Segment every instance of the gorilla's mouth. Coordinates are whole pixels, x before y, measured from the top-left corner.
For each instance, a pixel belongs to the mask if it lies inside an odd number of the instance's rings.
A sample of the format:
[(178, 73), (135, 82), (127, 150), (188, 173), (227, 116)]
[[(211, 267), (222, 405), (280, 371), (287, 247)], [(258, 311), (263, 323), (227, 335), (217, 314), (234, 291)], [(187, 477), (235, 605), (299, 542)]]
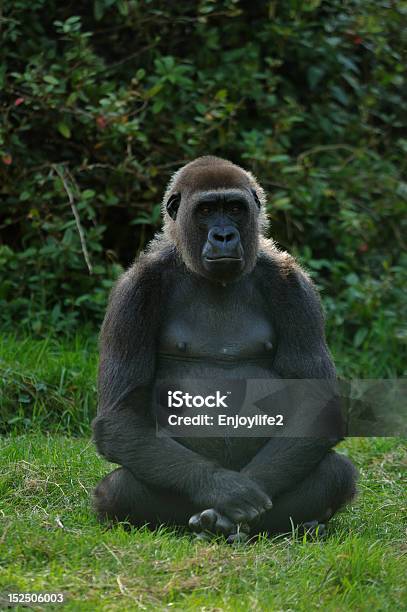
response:
[(203, 266), (210, 278), (217, 280), (221, 282), (225, 281), (226, 282), (235, 279), (239, 277), (244, 267), (244, 256), (236, 256), (225, 254), (226, 255), (208, 256), (203, 257)]
[(242, 262), (243, 258), (242, 257), (222, 256), (218, 256), (216, 257), (205, 257), (205, 261), (210, 262), (225, 262), (223, 263), (232, 262)]

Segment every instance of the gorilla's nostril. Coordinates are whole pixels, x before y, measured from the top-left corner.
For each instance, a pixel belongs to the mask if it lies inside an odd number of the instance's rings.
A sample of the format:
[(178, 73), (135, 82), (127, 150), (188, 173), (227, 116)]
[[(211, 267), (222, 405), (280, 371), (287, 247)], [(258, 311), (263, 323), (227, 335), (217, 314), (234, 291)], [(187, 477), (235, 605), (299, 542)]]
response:
[(208, 237), (208, 241), (213, 247), (225, 249), (226, 248), (233, 249), (239, 241), (240, 236), (238, 230), (232, 227), (214, 227), (209, 230)]
[(220, 233), (215, 233), (213, 236), (214, 240), (218, 242), (225, 243), (232, 241), (235, 237), (235, 234), (233, 233), (224, 233), (226, 234)]

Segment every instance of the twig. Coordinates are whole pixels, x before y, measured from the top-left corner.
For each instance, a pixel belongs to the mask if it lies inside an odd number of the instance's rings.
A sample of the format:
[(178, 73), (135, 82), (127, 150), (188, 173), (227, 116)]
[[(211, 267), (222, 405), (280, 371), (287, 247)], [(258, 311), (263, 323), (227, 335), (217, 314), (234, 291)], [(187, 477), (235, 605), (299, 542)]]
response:
[(55, 519), (55, 521), (58, 527), (62, 529), (65, 529), (65, 527), (62, 522), (59, 516), (56, 516)]
[(63, 173), (58, 167), (57, 165), (51, 165), (60, 178), (62, 182), (68, 198), (75, 220), (78, 232), (85, 261), (89, 271), (89, 274), (93, 274), (93, 269), (89, 254), (86, 243), (85, 236), (81, 223), (80, 218), (75, 202), (73, 194), (69, 186)]
[(118, 61), (106, 66), (98, 71), (98, 74), (104, 73), (113, 70), (127, 62), (133, 60), (137, 57), (155, 46), (152, 42), (133, 53), (123, 58)]
[(299, 154), (297, 158), (297, 163), (299, 163), (306, 157), (315, 153), (326, 151), (333, 151), (342, 149), (343, 150), (347, 150), (354, 153), (356, 148), (346, 144), (328, 144), (326, 145), (318, 145), (310, 149)]
[(125, 588), (121, 580), (120, 575), (117, 575), (116, 578), (117, 583), (119, 587), (120, 591), (122, 595), (126, 595), (126, 590), (127, 592), (126, 586)]

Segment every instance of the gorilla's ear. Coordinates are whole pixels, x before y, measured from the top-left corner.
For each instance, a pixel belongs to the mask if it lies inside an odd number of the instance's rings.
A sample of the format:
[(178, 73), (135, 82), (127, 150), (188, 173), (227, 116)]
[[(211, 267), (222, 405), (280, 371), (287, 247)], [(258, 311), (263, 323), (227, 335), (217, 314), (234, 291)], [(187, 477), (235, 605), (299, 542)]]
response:
[(261, 208), (261, 204), (258, 196), (255, 190), (253, 189), (251, 190), (255, 201), (259, 209)]
[(176, 219), (181, 199), (181, 194), (179, 193), (175, 193), (170, 196), (170, 197), (166, 203), (166, 208), (167, 212), (171, 218), (175, 221)]

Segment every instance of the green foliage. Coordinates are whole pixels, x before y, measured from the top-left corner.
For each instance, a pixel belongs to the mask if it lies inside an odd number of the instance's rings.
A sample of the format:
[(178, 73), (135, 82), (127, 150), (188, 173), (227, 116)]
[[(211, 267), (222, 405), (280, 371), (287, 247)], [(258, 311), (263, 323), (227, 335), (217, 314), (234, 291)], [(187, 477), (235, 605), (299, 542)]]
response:
[[(121, 265), (127, 265), (159, 226), (159, 202), (168, 177), (182, 163), (206, 152), (227, 157), (253, 170), (268, 191), (272, 235), (284, 247), (298, 255), (322, 288), (331, 327), (357, 351), (382, 343), (382, 352), (399, 352), (407, 344), (401, 309), (406, 266), (405, 237), (407, 185), (401, 181), (407, 145), (402, 133), (403, 88), (405, 81), (402, 48), (403, 6), (382, 0), (255, 2), (232, 0), (204, 0), (194, 3), (170, 3), (159, 0), (102, 0), (74, 5), (42, 0), (5, 1), (2, 18), (2, 61), (0, 76), (3, 104), (0, 134), (1, 262), (0, 306), (2, 323), (10, 327), (19, 321), (41, 335), (52, 329), (71, 333), (82, 321), (100, 322), (109, 288)], [(88, 269), (74, 208), (83, 230), (92, 275)]]

